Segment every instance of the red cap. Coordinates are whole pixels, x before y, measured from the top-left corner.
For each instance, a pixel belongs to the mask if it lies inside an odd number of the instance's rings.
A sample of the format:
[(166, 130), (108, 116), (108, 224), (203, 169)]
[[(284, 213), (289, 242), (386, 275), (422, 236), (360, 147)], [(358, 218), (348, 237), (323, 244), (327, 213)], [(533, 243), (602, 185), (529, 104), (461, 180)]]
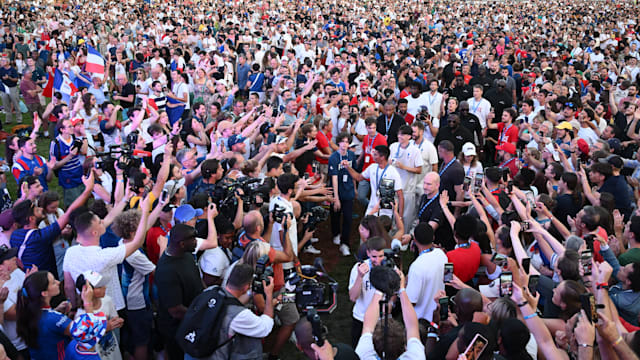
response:
[(589, 154), (589, 146), (585, 140), (581, 138), (580, 137), (577, 142), (578, 149), (584, 154)]
[(71, 120), (71, 122), (72, 126), (76, 126), (78, 124), (83, 122), (85, 120), (82, 118), (75, 118)]
[(496, 150), (502, 150), (513, 155), (517, 154), (516, 153), (516, 147), (513, 143), (507, 142), (505, 142), (500, 145), (496, 146)]

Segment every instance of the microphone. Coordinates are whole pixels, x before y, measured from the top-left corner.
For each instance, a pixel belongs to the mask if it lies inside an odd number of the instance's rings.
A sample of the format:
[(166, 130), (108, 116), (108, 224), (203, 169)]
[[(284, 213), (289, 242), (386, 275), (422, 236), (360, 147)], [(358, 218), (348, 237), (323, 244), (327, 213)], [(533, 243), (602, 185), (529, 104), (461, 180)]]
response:
[(134, 151), (133, 149), (133, 154), (134, 156), (145, 157), (149, 157), (152, 155), (151, 152), (140, 150), (135, 149)]

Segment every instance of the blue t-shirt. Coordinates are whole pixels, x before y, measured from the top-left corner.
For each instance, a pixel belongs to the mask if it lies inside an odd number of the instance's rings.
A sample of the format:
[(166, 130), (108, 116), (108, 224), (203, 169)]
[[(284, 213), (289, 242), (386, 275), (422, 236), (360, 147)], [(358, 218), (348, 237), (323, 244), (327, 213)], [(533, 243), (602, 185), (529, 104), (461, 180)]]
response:
[(0, 78), (4, 84), (8, 87), (16, 87), (17, 85), (17, 81), (15, 81), (8, 79), (4, 79), (4, 76), (7, 75), (12, 78), (16, 79), (20, 78), (17, 71), (14, 67), (9, 67), (8, 69), (4, 67), (0, 67)]
[[(75, 156), (59, 169), (57, 175), (59, 184), (62, 188), (69, 189), (82, 185), (83, 168), (79, 156)], [(58, 136), (55, 141), (51, 142), (50, 156), (56, 156), (56, 160), (60, 161), (70, 155), (71, 149), (74, 143), (74, 137), (71, 138), (70, 143), (66, 143), (61, 136)]]
[(237, 70), (238, 81), (238, 85), (240, 89), (245, 89), (247, 83), (249, 71), (251, 70), (251, 67), (246, 63), (245, 62), (244, 66), (240, 65), (238, 65)]
[[(53, 241), (59, 236), (61, 231), (57, 221), (52, 224), (42, 229), (36, 229), (31, 232), (21, 259), (26, 269), (30, 269), (35, 263), (39, 270), (50, 271), (56, 278), (58, 273), (56, 263), (56, 261), (52, 245)], [(17, 229), (12, 234), (10, 238), (10, 247), (19, 249), (25, 239), (26, 234), (31, 230), (23, 229)]]
[(254, 92), (262, 92), (265, 80), (265, 78), (264, 74), (260, 73), (254, 73), (249, 76), (248, 81), (249, 81), (251, 85), (250, 86), (249, 91)]
[[(48, 172), (48, 168), (44, 159), (44, 158), (38, 155), (34, 155), (32, 159), (29, 159), (23, 156), (20, 157), (15, 160), (12, 168), (12, 172), (15, 178), (18, 185), (19, 185), (22, 178), (26, 176), (30, 176), (34, 175), (35, 168), (42, 168), (42, 173), (38, 177), (40, 182), (43, 187), (43, 192), (48, 191), (48, 184), (46, 179)], [(21, 188), (18, 186), (18, 190)]]
[[(346, 168), (340, 164), (342, 160), (348, 160), (354, 168), (356, 156), (352, 151), (347, 151), (346, 156), (343, 156), (337, 151), (332, 154), (328, 160), (328, 174), (330, 177), (334, 175), (338, 175), (338, 194), (340, 200), (353, 200), (355, 197), (355, 189), (353, 179)], [(332, 179), (329, 184), (333, 184)]]
[(50, 309), (43, 309), (41, 317), (38, 324), (38, 348), (29, 348), (31, 359), (63, 359), (65, 354), (65, 349), (70, 340), (65, 331), (73, 321), (63, 314)]

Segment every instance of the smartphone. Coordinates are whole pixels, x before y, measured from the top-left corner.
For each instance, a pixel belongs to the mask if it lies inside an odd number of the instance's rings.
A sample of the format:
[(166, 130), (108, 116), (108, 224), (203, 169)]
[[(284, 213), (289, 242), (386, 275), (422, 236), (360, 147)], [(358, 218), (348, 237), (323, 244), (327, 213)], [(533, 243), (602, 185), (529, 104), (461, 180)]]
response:
[(507, 266), (508, 262), (508, 260), (507, 256), (495, 252), (491, 259), (491, 263), (492, 261), (496, 266), (501, 267), (503, 268)]
[(444, 277), (443, 279), (445, 283), (450, 282), (453, 280), (453, 270), (454, 266), (453, 263), (446, 263), (444, 269)]
[(578, 157), (578, 159), (576, 159), (576, 171), (579, 171), (581, 168), (581, 161)]
[(592, 252), (594, 251), (594, 241), (596, 241), (595, 236), (596, 235), (590, 234), (584, 236), (584, 239), (587, 246), (587, 249)]
[(465, 358), (468, 359), (479, 359), (484, 350), (487, 346), (488, 340), (478, 333), (473, 338), (471, 342), (464, 352)]
[(591, 323), (597, 323), (598, 319), (598, 315), (597, 315), (595, 298), (593, 294), (581, 294), (580, 299), (582, 307)]
[(167, 189), (163, 189), (161, 196), (161, 200), (162, 202), (166, 202), (167, 200), (168, 195), (168, 191)]
[(531, 295), (535, 297), (537, 292), (537, 286), (539, 281), (540, 275), (535, 274), (529, 276), (528, 287), (529, 291), (531, 294)]
[(308, 180), (309, 178), (309, 174), (305, 172), (303, 176), (305, 180)]
[(531, 258), (523, 258), (522, 261), (522, 266), (524, 270), (527, 275), (529, 274), (530, 266), (530, 264)]
[(591, 250), (586, 250), (581, 252), (580, 261), (580, 265), (584, 271), (584, 275), (587, 276), (592, 274), (592, 258), (593, 254)]
[(475, 174), (474, 185), (474, 192), (479, 192), (482, 186), (484, 175), (483, 173), (477, 173)]
[(507, 189), (509, 193), (511, 193), (513, 188), (513, 181), (508, 181), (507, 184)]
[(500, 295), (504, 297), (505, 296), (511, 296), (513, 293), (513, 286), (512, 279), (513, 281), (512, 273), (507, 271), (504, 271), (500, 276)]
[(463, 189), (466, 193), (468, 191), (471, 183), (471, 177), (467, 176), (465, 176), (463, 184)]
[(439, 299), (440, 313), (440, 321), (443, 321), (447, 320), (448, 316), (449, 306), (449, 297), (446, 297), (446, 296)]
[(530, 223), (528, 221), (524, 221), (520, 223), (521, 225), (522, 232), (523, 231), (528, 231), (530, 228)]

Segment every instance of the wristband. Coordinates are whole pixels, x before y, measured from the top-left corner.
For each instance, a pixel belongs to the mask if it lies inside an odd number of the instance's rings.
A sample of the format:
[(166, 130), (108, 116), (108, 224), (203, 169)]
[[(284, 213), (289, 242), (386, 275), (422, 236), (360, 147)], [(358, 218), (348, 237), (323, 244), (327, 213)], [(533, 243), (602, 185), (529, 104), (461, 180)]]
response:
[(524, 315), (524, 320), (527, 320), (538, 316), (539, 315), (535, 312), (529, 315), (525, 316)]
[(295, 263), (294, 266), (295, 267), (299, 267), (301, 264), (299, 261)]
[(618, 336), (620, 337), (613, 343), (611, 344), (614, 346), (615, 346), (621, 343), (623, 340), (622, 336)]
[(399, 295), (404, 292), (406, 292), (406, 288), (400, 288), (397, 293)]
[(522, 307), (528, 304), (528, 302), (526, 299), (525, 301), (519, 304), (517, 304), (518, 307)]
[(609, 289), (609, 285), (606, 283), (597, 283), (596, 286), (598, 290), (603, 289), (609, 290), (607, 289)]
[(124, 183), (124, 180), (122, 179), (116, 179), (116, 182), (119, 183)]
[(587, 344), (582, 344), (578, 343), (579, 346), (581, 347), (585, 347), (585, 348), (589, 347), (593, 347), (593, 345)]

